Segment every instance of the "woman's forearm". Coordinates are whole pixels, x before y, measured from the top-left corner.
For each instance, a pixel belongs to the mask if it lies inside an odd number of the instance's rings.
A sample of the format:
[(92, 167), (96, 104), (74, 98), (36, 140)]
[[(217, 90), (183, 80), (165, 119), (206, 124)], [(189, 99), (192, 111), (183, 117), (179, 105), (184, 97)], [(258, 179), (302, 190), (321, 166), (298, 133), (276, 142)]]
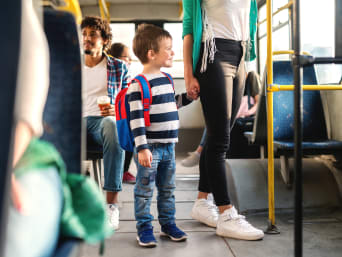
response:
[(183, 52), (184, 70), (184, 79), (187, 80), (192, 77), (193, 77), (193, 61), (192, 57), (193, 45), (193, 38), (192, 34), (187, 34), (189, 35), (184, 36), (183, 43)]
[(15, 130), (14, 139), (13, 160), (12, 165), (15, 166), (25, 151), (33, 135), (33, 131), (29, 125), (25, 122), (21, 121), (19, 121), (16, 126)]

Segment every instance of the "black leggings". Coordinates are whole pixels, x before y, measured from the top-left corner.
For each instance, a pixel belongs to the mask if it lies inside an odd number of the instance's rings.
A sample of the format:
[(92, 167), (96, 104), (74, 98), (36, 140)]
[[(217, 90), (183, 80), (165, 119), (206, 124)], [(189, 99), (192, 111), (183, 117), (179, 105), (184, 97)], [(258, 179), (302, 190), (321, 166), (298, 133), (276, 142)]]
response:
[[(226, 178), (225, 155), (229, 148), (230, 136), (230, 132), (240, 105), (244, 90), (244, 80), (245, 76), (244, 61), (244, 44), (240, 42), (227, 40), (227, 42), (221, 39), (216, 45), (218, 49), (213, 63), (208, 63), (207, 70), (203, 73), (199, 73), (201, 62), (198, 65), (194, 76), (199, 80), (200, 88), (200, 97), (207, 130), (207, 140), (202, 151), (200, 161), (200, 171), (199, 192), (213, 193), (215, 204), (219, 206), (231, 204), (230, 203)], [(233, 47), (230, 46), (233, 42)], [(238, 63), (235, 62), (238, 58)]]

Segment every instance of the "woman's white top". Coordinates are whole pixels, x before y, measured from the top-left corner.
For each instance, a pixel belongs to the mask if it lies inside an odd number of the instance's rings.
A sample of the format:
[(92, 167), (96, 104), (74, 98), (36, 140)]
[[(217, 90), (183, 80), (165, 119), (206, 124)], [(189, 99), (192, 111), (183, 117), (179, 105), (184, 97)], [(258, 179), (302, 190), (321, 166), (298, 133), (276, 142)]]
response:
[(249, 39), (249, 24), (250, 4), (251, 0), (202, 0), (202, 7), (205, 11), (207, 16), (208, 22), (210, 24), (213, 34), (214, 38), (221, 38), (234, 40), (239, 41), (245, 41)]
[(32, 1), (24, 0), (26, 1), (22, 1), (22, 14), (21, 27), (20, 52), (16, 95), (15, 108), (15, 119), (18, 121), (24, 121), (31, 127), (35, 136), (39, 136), (43, 133), (42, 117), (48, 91), (49, 83), (49, 52), (47, 40), (44, 32), (32, 5)]

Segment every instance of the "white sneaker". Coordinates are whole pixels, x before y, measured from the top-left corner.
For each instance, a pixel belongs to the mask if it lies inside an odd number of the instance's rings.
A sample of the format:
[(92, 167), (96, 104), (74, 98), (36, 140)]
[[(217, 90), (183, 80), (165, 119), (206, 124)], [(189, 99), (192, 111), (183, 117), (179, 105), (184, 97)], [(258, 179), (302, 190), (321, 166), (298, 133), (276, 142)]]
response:
[(199, 164), (200, 156), (200, 152), (199, 154), (196, 150), (195, 152), (190, 153), (188, 157), (182, 160), (181, 163), (184, 167), (191, 167), (195, 166)]
[(119, 210), (117, 205), (113, 204), (107, 204), (107, 215), (109, 220), (109, 224), (112, 229), (117, 230), (119, 229)]
[(193, 209), (192, 207), (191, 217), (196, 220), (201, 222), (211, 227), (216, 227), (217, 225), (219, 215), (218, 211), (217, 206), (212, 203), (214, 202), (204, 199), (197, 199), (194, 204)]
[(238, 214), (236, 209), (233, 206), (232, 208), (225, 210), (219, 217), (217, 225), (216, 234), (220, 236), (233, 238), (245, 240), (254, 240), (263, 239), (264, 235), (263, 231), (256, 228), (246, 221), (244, 216)]

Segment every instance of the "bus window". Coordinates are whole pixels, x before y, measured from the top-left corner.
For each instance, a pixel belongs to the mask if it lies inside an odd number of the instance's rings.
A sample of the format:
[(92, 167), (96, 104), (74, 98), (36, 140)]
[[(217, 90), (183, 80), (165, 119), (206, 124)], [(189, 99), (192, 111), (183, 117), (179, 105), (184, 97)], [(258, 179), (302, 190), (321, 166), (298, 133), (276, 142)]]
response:
[[(273, 51), (282, 50), (286, 50), (290, 49), (290, 36), (289, 18), (288, 9), (285, 9), (273, 16), (273, 38), (272, 42), (273, 46)], [(259, 27), (258, 37), (259, 39), (259, 56), (260, 70), (260, 74), (263, 74), (266, 62), (267, 52), (267, 39), (266, 35), (267, 27), (267, 23), (263, 22)], [(273, 12), (274, 12), (281, 7), (285, 5), (289, 1), (283, 0), (274, 0), (273, 3)], [(263, 5), (259, 10), (258, 15), (259, 13), (259, 22), (266, 19), (266, 5)], [(287, 55), (278, 55), (273, 57), (274, 60), (285, 60), (289, 58)]]
[[(122, 43), (126, 45), (131, 49), (132, 53), (132, 62), (130, 68), (130, 75), (134, 76), (142, 72), (143, 67), (136, 56), (134, 55), (132, 47), (132, 43), (135, 33), (135, 23), (131, 22), (132, 23), (112, 23), (111, 26), (113, 37), (112, 43), (118, 42)], [(173, 49), (175, 53), (173, 67), (169, 68), (163, 68), (164, 71), (169, 73), (175, 78), (184, 78), (183, 65), (183, 54), (182, 27), (182, 23), (178, 23), (164, 23), (164, 27), (171, 35), (173, 39)]]
[[(301, 3), (301, 43), (302, 51), (306, 51), (317, 57), (331, 57), (335, 56), (335, 44), (334, 46), (335, 38), (335, 0), (325, 0), (323, 5), (321, 1), (303, 0)], [(331, 65), (316, 65), (317, 76), (319, 83), (338, 83), (341, 78), (341, 65), (329, 64)]]
[(134, 55), (132, 46), (135, 33), (135, 23), (131, 22), (132, 23), (112, 23), (110, 24), (112, 31), (113, 36), (112, 43), (114, 43), (119, 42), (124, 44), (130, 48), (132, 57), (132, 62), (129, 69), (131, 77), (133, 77), (138, 74), (142, 72), (143, 67), (136, 56)]
[(171, 68), (164, 69), (165, 71), (169, 73), (175, 78), (183, 78), (184, 76), (183, 56), (183, 52), (182, 27), (182, 23), (164, 23), (164, 29), (168, 31), (171, 35), (173, 40), (173, 50), (175, 54), (174, 56), (173, 67)]

